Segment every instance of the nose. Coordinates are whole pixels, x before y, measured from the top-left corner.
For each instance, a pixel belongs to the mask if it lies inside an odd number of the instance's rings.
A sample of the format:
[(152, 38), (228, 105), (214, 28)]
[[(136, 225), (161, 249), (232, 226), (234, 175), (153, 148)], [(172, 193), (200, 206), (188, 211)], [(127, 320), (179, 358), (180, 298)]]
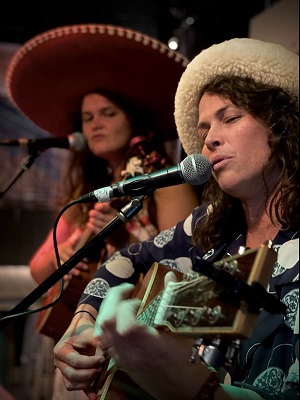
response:
[(97, 114), (96, 114), (93, 119), (93, 127), (94, 129), (98, 128), (102, 128), (104, 125), (104, 119), (101, 115)]
[(221, 144), (221, 142), (218, 134), (213, 132), (210, 130), (205, 139), (204, 143), (207, 148), (211, 151), (213, 151), (215, 148), (220, 146)]

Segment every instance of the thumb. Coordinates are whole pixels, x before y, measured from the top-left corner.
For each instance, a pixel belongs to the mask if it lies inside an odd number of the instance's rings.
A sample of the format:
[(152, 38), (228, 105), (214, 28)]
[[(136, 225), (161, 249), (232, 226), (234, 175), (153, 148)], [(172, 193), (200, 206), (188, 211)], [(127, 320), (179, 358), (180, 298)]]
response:
[(99, 336), (102, 332), (101, 325), (107, 320), (109, 320), (115, 316), (119, 303), (123, 300), (130, 297), (135, 287), (133, 284), (124, 283), (118, 286), (113, 287), (109, 290), (100, 307), (97, 318), (95, 324), (94, 332), (94, 336)]
[(169, 282), (176, 282), (174, 283), (178, 282), (178, 280), (174, 272), (170, 271), (168, 272), (167, 273), (164, 278), (164, 287), (166, 287)]

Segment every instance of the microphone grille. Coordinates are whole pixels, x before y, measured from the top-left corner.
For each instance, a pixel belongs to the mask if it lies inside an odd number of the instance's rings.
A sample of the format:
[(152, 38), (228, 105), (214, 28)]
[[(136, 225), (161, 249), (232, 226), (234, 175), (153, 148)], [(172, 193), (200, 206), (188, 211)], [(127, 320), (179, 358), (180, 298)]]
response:
[(209, 178), (211, 176), (212, 170), (211, 164), (207, 158), (200, 154), (193, 154), (188, 156), (180, 163), (181, 169), (183, 176), (185, 182), (194, 185), (200, 185), (206, 182)]
[(86, 139), (83, 133), (79, 132), (75, 132), (68, 136), (69, 141), (70, 149), (77, 152), (84, 150), (86, 147)]

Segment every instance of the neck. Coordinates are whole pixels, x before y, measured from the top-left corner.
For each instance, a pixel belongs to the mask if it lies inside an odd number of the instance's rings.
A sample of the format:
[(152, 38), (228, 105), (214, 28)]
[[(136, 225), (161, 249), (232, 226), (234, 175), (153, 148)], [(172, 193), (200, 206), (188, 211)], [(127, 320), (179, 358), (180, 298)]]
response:
[(264, 207), (255, 208), (248, 207), (244, 207), (246, 218), (247, 223), (246, 246), (251, 248), (256, 247), (264, 243), (269, 240), (273, 240), (280, 228), (280, 224), (272, 221), (270, 217), (267, 213)]
[(111, 159), (107, 160), (108, 162), (109, 168), (111, 169), (111, 173), (113, 182), (116, 182), (122, 179), (121, 171), (124, 169), (124, 158), (119, 158), (117, 159)]

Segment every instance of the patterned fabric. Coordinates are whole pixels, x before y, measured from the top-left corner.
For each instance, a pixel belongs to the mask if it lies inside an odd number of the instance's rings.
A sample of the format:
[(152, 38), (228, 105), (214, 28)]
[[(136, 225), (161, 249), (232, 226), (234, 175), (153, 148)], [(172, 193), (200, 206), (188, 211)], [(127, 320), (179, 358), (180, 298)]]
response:
[[(153, 237), (158, 233), (158, 229), (154, 226), (150, 219), (148, 210), (148, 206), (144, 204), (144, 206), (138, 214), (125, 223), (125, 227), (128, 233), (132, 235), (136, 240), (138, 242), (148, 240)], [(106, 244), (106, 258), (112, 256), (117, 250), (117, 248), (110, 244)], [(145, 199), (144, 202), (148, 201), (150, 199)]]
[[(149, 214), (149, 208), (151, 207), (151, 203), (154, 199), (150, 196), (143, 200), (143, 207), (138, 214), (134, 216), (125, 223), (125, 227), (129, 234), (130, 234), (139, 242), (148, 240), (158, 234), (158, 228), (152, 223)], [(125, 169), (121, 171), (121, 175), (125, 180), (144, 174), (151, 172), (157, 168), (155, 167), (161, 168), (164, 166), (161, 155), (155, 151), (145, 156), (141, 154), (128, 158)], [(106, 258), (114, 254), (118, 249), (110, 244), (106, 244)], [(134, 145), (130, 151), (134, 151)], [(139, 147), (143, 147), (141, 143)], [(146, 154), (146, 147), (144, 151)]]
[[(298, 399), (299, 375), (298, 365), (299, 361), (298, 349), (299, 345), (298, 315), (299, 293), (299, 243), (298, 232), (279, 232), (273, 242), (273, 247), (278, 254), (278, 258), (269, 285), (269, 292), (278, 297), (287, 307), (286, 315), (268, 313), (262, 309), (258, 321), (251, 339), (242, 341), (238, 363), (232, 373), (234, 380), (240, 380), (234, 385), (247, 387), (257, 392), (265, 399)], [(161, 232), (155, 237), (144, 242), (132, 245), (116, 253), (99, 268), (85, 290), (79, 303), (87, 303), (98, 309), (109, 288), (124, 282), (136, 283), (141, 273), (145, 274), (154, 262), (164, 264), (183, 273), (191, 271), (195, 256), (210, 262), (220, 260), (225, 253), (236, 254), (240, 246), (245, 245), (245, 237), (241, 234), (232, 242), (211, 250), (205, 254), (191, 245), (192, 232), (197, 223), (206, 215), (207, 207), (203, 205), (195, 209), (189, 217), (171, 229)]]

